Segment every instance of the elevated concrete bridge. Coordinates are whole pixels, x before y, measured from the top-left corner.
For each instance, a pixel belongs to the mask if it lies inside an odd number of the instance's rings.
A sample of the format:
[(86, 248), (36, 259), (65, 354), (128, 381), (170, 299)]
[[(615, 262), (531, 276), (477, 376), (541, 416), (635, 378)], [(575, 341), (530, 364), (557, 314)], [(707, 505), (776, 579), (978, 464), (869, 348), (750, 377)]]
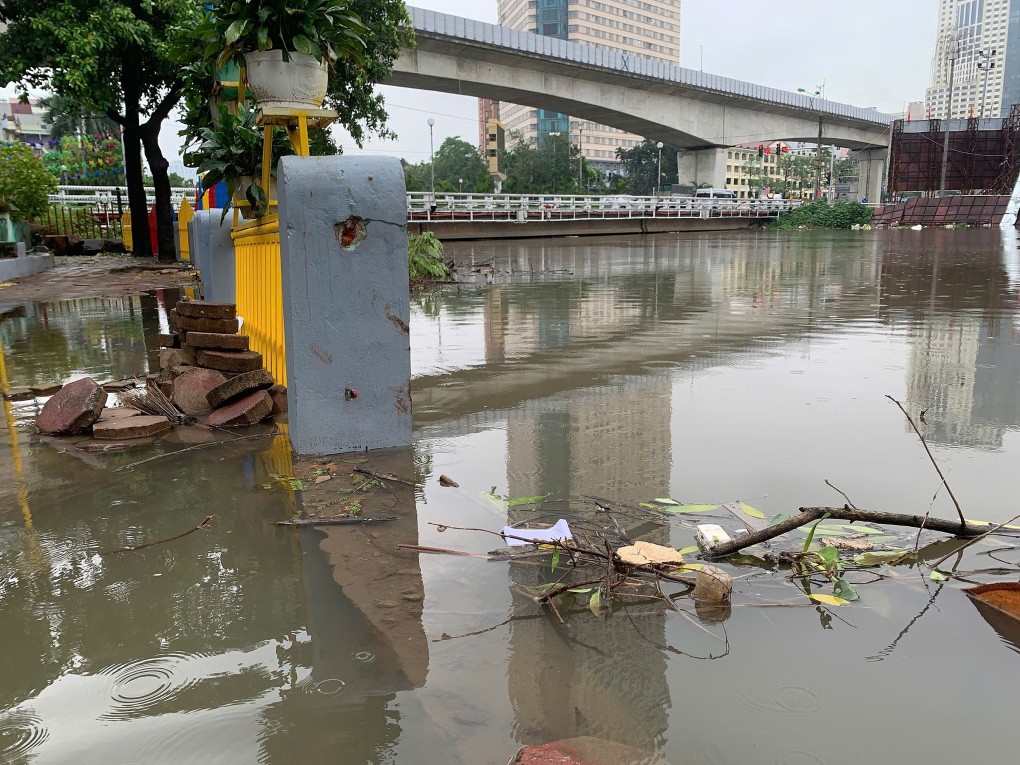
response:
[(569, 114), (684, 149), (680, 171), (682, 180), (724, 186), (727, 147), (744, 143), (765, 143), (779, 140), (817, 142), (820, 122), (824, 143), (856, 150), (862, 162), (862, 183), (869, 198), (879, 198), (892, 117), (873, 108), (861, 108), (670, 65), (660, 61), (543, 36), (447, 14), (409, 7), (417, 40), (416, 48), (403, 51), (386, 83), (390, 85), (495, 99)]

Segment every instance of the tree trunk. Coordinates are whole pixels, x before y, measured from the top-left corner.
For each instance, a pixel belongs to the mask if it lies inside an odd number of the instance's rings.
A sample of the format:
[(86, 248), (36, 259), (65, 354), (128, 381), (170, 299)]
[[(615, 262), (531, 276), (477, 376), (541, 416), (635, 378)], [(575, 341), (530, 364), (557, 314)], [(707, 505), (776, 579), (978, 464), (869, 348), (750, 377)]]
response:
[(125, 170), (132, 230), (132, 251), (135, 256), (152, 257), (150, 230), (148, 224), (148, 213), (141, 160), (141, 138), (139, 130), (139, 92), (137, 70), (138, 62), (133, 60), (127, 55), (122, 62), (125, 111), (123, 139)]
[(164, 262), (174, 262), (176, 258), (175, 223), (171, 197), (171, 188), (168, 175), (169, 164), (162, 152), (158, 142), (158, 138), (161, 121), (150, 119), (142, 128), (142, 141), (146, 157), (153, 180), (155, 195), (158, 258)]

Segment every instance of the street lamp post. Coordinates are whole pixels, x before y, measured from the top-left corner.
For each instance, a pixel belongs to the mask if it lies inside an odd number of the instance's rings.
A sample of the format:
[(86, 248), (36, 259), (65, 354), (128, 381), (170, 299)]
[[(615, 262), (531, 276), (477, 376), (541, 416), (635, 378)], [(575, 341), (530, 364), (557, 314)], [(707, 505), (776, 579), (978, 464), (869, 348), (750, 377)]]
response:
[(462, 195), (463, 191), (463, 186), (464, 180), (465, 179), (462, 178), (458, 179), (459, 185), (459, 190)]
[(435, 120), (431, 117), (427, 119), (430, 135), (430, 162), (431, 184), (431, 193), (434, 200), (435, 195), (435, 181), (434, 158), (434, 130)]
[(654, 194), (657, 198), (661, 186), (662, 168), (662, 150), (665, 145), (661, 141), (656, 144), (658, 151), (658, 157), (656, 181)]
[(983, 60), (977, 63), (977, 68), (982, 70), (983, 74), (983, 78), (980, 107), (979, 118), (984, 118), (985, 114), (985, 108), (988, 74), (990, 70), (995, 68), (996, 62), (993, 60), (997, 52), (994, 48), (989, 51), (979, 50), (978, 54)]
[[(825, 79), (819, 84), (814, 91), (810, 93), (818, 109), (818, 142), (816, 145), (815, 168), (815, 180), (814, 201), (819, 201), (821, 194), (821, 186), (822, 158), (821, 154), (823, 135), (823, 117), (820, 99), (824, 100)], [(807, 90), (803, 88), (797, 88), (799, 93), (809, 94)]]

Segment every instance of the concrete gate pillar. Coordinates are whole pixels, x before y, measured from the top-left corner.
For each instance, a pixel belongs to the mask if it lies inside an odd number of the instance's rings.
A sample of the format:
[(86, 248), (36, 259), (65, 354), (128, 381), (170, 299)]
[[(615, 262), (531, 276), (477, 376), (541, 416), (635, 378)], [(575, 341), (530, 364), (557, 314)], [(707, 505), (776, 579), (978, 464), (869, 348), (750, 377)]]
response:
[(695, 150), (683, 150), (680, 158), (678, 183), (692, 185), (696, 187), (705, 184), (713, 188), (726, 188), (726, 172), (727, 150), (723, 148), (707, 148)]
[(279, 208), (284, 325), (286, 344), (290, 438), (297, 452), (304, 454), (328, 454), (411, 444), (411, 414), (406, 192), (401, 164), (395, 158), (343, 157), (284, 157), (279, 164)]
[(869, 203), (882, 203), (888, 171), (887, 161), (888, 157), (888, 148), (883, 148), (866, 149), (854, 153), (854, 157), (858, 159), (860, 172), (858, 186), (858, 199), (862, 200), (866, 197)]
[(222, 209), (197, 211), (188, 225), (188, 232), (192, 263), (200, 271), (202, 278), (202, 292), (204, 299), (217, 302), (235, 302), (236, 296), (234, 247), (230, 235), (233, 216), (229, 213), (221, 223)]

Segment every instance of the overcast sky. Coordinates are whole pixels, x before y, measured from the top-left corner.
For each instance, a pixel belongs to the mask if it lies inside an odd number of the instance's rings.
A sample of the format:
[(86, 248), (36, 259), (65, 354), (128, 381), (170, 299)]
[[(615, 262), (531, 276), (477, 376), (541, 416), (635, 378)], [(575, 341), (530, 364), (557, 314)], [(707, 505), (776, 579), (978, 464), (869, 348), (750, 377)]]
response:
[[(908, 101), (922, 100), (927, 83), (935, 34), (937, 0), (683, 0), (681, 15), (681, 65), (698, 69), (703, 61), (705, 71), (783, 89), (813, 88), (824, 80), (826, 98), (859, 106), (875, 106), (886, 112), (903, 112)], [(400, 137), (396, 142), (373, 141), (365, 145), (364, 152), (392, 154), (417, 162), (429, 155), (427, 120), (430, 115), (436, 120), (436, 146), (448, 135), (462, 136), (473, 143), (477, 138), (476, 98), (381, 86), (389, 107), (390, 125)], [(496, 0), (414, 0), (419, 7), (496, 22)], [(164, 128), (160, 141), (172, 163), (179, 158), (178, 124), (171, 123)], [(337, 136), (347, 152), (360, 153), (349, 137), (337, 130)]]

